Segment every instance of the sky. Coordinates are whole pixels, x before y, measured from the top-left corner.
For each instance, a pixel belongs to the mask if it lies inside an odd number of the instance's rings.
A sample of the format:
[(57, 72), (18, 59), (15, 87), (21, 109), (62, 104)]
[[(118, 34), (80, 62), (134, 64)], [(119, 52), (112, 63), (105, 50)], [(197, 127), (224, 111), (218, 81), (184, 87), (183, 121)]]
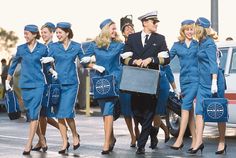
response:
[[(210, 19), (210, 4), (211, 0), (121, 0), (117, 1), (111, 0), (54, 0), (1, 0), (0, 26), (9, 31), (15, 31), (17, 36), (19, 37), (19, 41), (17, 45), (24, 43), (23, 29), (26, 24), (35, 24), (39, 26), (39, 28), (46, 22), (50, 21), (56, 24), (57, 22), (66, 21), (71, 23), (74, 34), (73, 41), (82, 42), (87, 38), (94, 38), (100, 33), (99, 24), (105, 19), (110, 18), (116, 22), (118, 31), (120, 27), (120, 18), (130, 14), (133, 14), (133, 22), (135, 26), (135, 31), (139, 31), (143, 29), (141, 23), (137, 18), (146, 13), (157, 10), (159, 20), (157, 32), (165, 36), (168, 47), (171, 48), (172, 44), (176, 41), (179, 34), (179, 30), (181, 21), (188, 19), (196, 20), (197, 18), (202, 16)], [(236, 39), (236, 22), (234, 18), (236, 14), (235, 10), (236, 4), (236, 0), (219, 0), (219, 30), (220, 40), (224, 40), (226, 37), (230, 36)], [(53, 41), (56, 41), (55, 36)]]

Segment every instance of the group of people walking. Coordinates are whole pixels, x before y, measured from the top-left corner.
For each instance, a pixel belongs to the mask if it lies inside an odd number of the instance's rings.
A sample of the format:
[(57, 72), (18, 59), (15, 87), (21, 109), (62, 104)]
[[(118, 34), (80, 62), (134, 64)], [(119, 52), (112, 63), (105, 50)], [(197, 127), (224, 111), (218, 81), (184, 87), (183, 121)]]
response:
[[(218, 93), (218, 97), (224, 97), (224, 92), (225, 84), (223, 75), (217, 63), (217, 52), (210, 26), (210, 21), (205, 18), (201, 17), (195, 21), (191, 20), (185, 20), (181, 23), (179, 40), (168, 50), (164, 35), (156, 33), (159, 20), (156, 11), (145, 14), (138, 18), (141, 22), (143, 27), (142, 31), (135, 33), (133, 24), (131, 19), (124, 18), (121, 22), (121, 30), (122, 34), (125, 38), (124, 42), (120, 39), (115, 22), (110, 19), (104, 20), (100, 25), (101, 32), (91, 43), (86, 52), (82, 51), (81, 44), (72, 40), (73, 34), (70, 23), (66, 22), (60, 22), (55, 25), (49, 22), (44, 24), (41, 28), (41, 35), (45, 43), (43, 45), (36, 40), (40, 38), (39, 30), (36, 25), (26, 25), (24, 29), (25, 44), (18, 46), (16, 55), (9, 69), (8, 76), (6, 80), (6, 90), (11, 90), (10, 81), (17, 64), (21, 62), (21, 69), (20, 86), (25, 107), (28, 111), (30, 119), (29, 137), (23, 153), (25, 155), (29, 155), (32, 150), (43, 150), (45, 153), (48, 149), (45, 135), (47, 122), (60, 130), (62, 141), (61, 149), (57, 153), (62, 154), (67, 152), (70, 146), (67, 128), (69, 127), (72, 133), (73, 149), (75, 150), (80, 147), (80, 136), (76, 130), (75, 115), (75, 106), (79, 85), (79, 81), (77, 71), (77, 58), (86, 66), (96, 70), (96, 76), (107, 74), (115, 76), (115, 89), (117, 94), (119, 94), (119, 98), (109, 98), (97, 100), (103, 117), (105, 138), (101, 154), (109, 154), (114, 148), (116, 141), (113, 128), (113, 116), (114, 106), (120, 98), (121, 109), (131, 137), (130, 147), (136, 147), (137, 141), (137, 149), (136, 154), (144, 154), (149, 135), (151, 139), (150, 148), (155, 149), (158, 143), (157, 135), (160, 126), (165, 131), (165, 143), (170, 139), (169, 130), (161, 120), (161, 116), (166, 115), (166, 104), (169, 94), (170, 84), (177, 95), (183, 99), (182, 109), (181, 114), (182, 116), (179, 135), (171, 149), (176, 150), (181, 149), (184, 145), (183, 137), (188, 123), (189, 125), (192, 137), (192, 142), (187, 152), (191, 154), (195, 154), (200, 150), (204, 150), (204, 144), (202, 138), (204, 125), (203, 116), (203, 98), (208, 98), (214, 93)], [(140, 93), (135, 93), (119, 92), (119, 86), (121, 79), (123, 65), (135, 66), (143, 68), (160, 70), (160, 78), (158, 96)], [(47, 86), (54, 81), (57, 81), (61, 86), (61, 96), (57, 111), (53, 113), (48, 107)], [(181, 93), (177, 90), (169, 64), (176, 55), (179, 59), (180, 63), (180, 83)], [(227, 147), (225, 143), (225, 123), (219, 123), (220, 140), (216, 154), (221, 154), (225, 152)], [(36, 146), (32, 147), (32, 143), (35, 133), (39, 135), (39, 140)], [(53, 32), (55, 32), (59, 42), (52, 42)], [(193, 101), (196, 97), (197, 102), (194, 110)], [(196, 115), (196, 124), (194, 117), (194, 111)], [(137, 128), (140, 123), (141, 131)], [(58, 121), (53, 120), (54, 116)]]

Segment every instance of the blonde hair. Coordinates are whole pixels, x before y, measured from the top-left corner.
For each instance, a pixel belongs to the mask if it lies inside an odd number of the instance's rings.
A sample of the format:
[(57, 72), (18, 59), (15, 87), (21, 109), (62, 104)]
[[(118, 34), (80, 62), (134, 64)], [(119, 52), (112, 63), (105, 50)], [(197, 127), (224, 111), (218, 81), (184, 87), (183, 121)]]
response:
[(212, 38), (213, 40), (217, 40), (218, 38), (217, 32), (212, 29), (211, 27), (209, 28), (203, 28), (202, 26), (196, 25), (195, 28), (195, 34), (196, 32), (195, 36), (198, 41), (200, 41), (208, 36)]
[(117, 33), (116, 36), (114, 39), (111, 39), (111, 36), (109, 31), (109, 27), (113, 24), (114, 24), (116, 23), (112, 22), (111, 23), (103, 27), (99, 35), (95, 38), (95, 42), (98, 48), (104, 47), (108, 48), (107, 47), (110, 45), (111, 41), (122, 42), (122, 41)]
[(194, 29), (194, 24), (189, 24), (191, 25), (185, 25), (181, 26), (180, 30), (179, 34), (180, 32), (180, 37), (179, 35), (178, 39), (180, 42), (184, 42), (186, 38), (184, 31), (190, 28)]

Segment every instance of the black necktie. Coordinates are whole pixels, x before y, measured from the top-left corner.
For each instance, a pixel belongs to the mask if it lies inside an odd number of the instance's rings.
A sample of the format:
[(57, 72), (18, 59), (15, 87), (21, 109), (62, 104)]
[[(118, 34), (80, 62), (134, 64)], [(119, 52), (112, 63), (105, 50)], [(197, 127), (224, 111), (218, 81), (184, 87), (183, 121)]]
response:
[(147, 44), (149, 35), (146, 35), (144, 43), (144, 46), (148, 45)]

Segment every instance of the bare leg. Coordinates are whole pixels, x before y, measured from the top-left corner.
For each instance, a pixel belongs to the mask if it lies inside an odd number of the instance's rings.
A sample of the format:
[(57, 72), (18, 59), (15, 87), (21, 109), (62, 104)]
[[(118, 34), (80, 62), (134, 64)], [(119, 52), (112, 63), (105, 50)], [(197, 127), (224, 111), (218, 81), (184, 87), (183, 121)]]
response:
[(105, 151), (109, 150), (109, 148), (111, 140), (110, 141), (111, 137), (113, 128), (113, 116), (109, 116), (111, 115), (107, 116), (104, 116), (104, 125), (105, 139), (103, 149)]
[(75, 120), (72, 118), (67, 118), (66, 120), (68, 125), (71, 130), (73, 137), (73, 145), (76, 145), (80, 142), (79, 137), (79, 136), (76, 129)]
[(38, 126), (38, 120), (33, 120), (30, 122), (29, 129), (29, 134), (27, 143), (25, 147), (24, 151), (30, 151), (32, 146), (32, 142)]
[(58, 122), (59, 128), (63, 142), (62, 149), (61, 147), (62, 150), (66, 149), (68, 141), (67, 140), (67, 132), (66, 128), (65, 119), (58, 119)]
[(47, 117), (47, 123), (48, 123), (54, 127), (58, 129), (59, 129), (58, 123), (55, 119)]
[(135, 125), (134, 129), (136, 138), (137, 141), (140, 134), (139, 128), (138, 125), (138, 121), (134, 119), (133, 118), (134, 122), (134, 126)]
[(132, 117), (124, 117), (125, 121), (129, 131), (131, 138), (131, 145), (135, 144), (136, 140), (136, 136), (134, 134), (133, 130)]
[(225, 145), (225, 135), (226, 127), (226, 123), (222, 122), (220, 123), (218, 123), (219, 136), (219, 140), (218, 149), (217, 150), (219, 151), (224, 149)]
[[(39, 138), (38, 142), (35, 146), (34, 148), (42, 147), (42, 146), (46, 146), (45, 136), (47, 123), (46, 119), (48, 118), (44, 117), (41, 116), (39, 120), (38, 127), (36, 132)], [(42, 143), (40, 142), (44, 142), (44, 145)]]
[(181, 146), (182, 142), (183, 144), (183, 139), (186, 129), (189, 119), (189, 111), (185, 110), (181, 110), (181, 120), (179, 134), (174, 144), (173, 145), (174, 147), (178, 147)]
[(192, 137), (192, 142), (190, 148), (193, 148), (196, 142), (196, 130), (195, 125), (194, 114), (194, 110), (193, 109), (189, 111), (189, 121), (188, 125), (189, 123), (189, 127)]
[(196, 150), (203, 142), (202, 138), (203, 136), (204, 125), (203, 116), (201, 115), (196, 115), (196, 142), (193, 148), (193, 150)]

